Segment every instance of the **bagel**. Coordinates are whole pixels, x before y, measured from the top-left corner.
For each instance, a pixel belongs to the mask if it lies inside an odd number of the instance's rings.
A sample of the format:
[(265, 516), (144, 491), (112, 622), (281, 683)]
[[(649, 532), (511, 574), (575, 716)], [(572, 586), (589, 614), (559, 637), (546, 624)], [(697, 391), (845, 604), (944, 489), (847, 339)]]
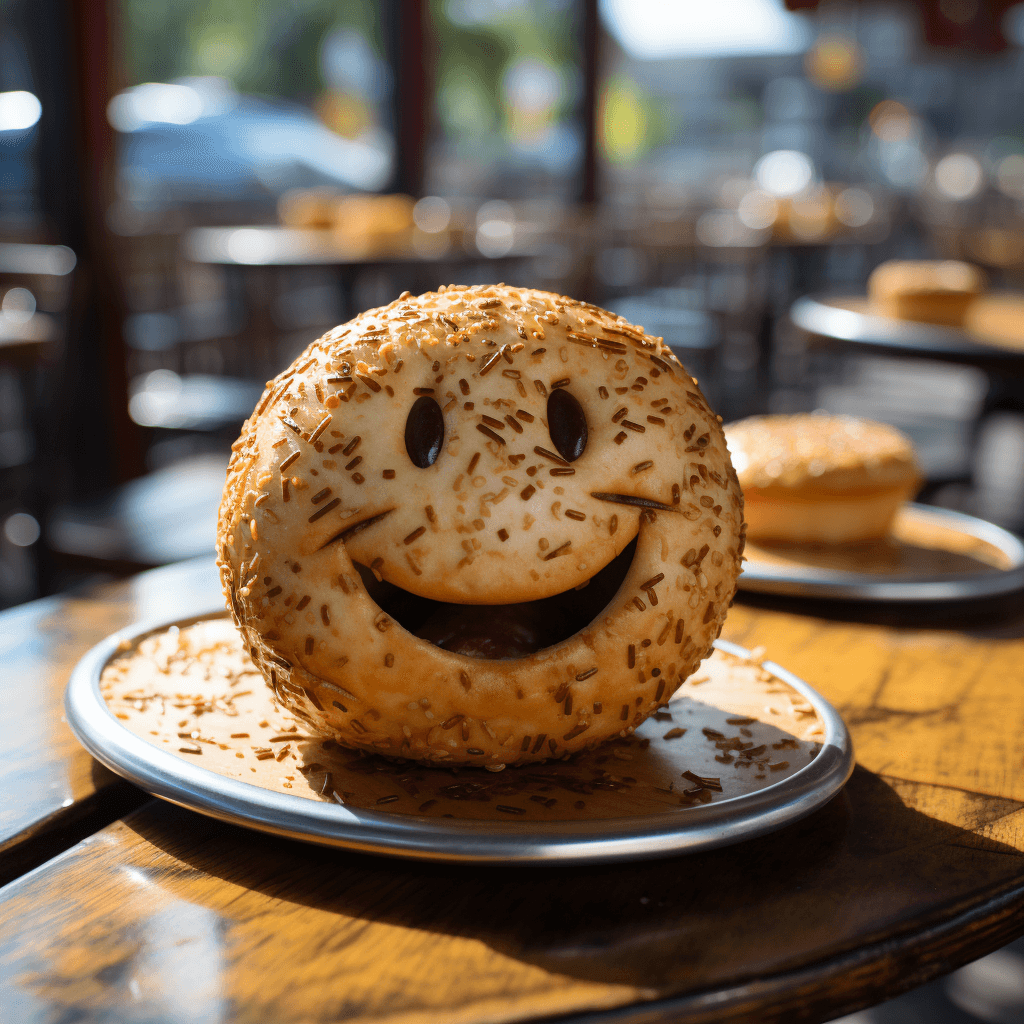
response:
[(912, 443), (906, 435), (890, 425), (848, 416), (819, 413), (751, 417), (726, 426), (725, 433), (744, 495), (749, 540), (805, 544), (840, 544), (882, 539), (887, 535), (899, 507), (916, 492), (923, 482)]
[(896, 318), (950, 326), (962, 326), (968, 307), (987, 289), (986, 275), (979, 268), (964, 262), (952, 260), (892, 261), (881, 263), (871, 274), (866, 287), (871, 307), (880, 314)]
[(268, 386), (233, 449), (218, 521), (218, 562), (228, 606), (252, 658), (283, 705), (318, 731), (349, 747), (415, 760), (491, 767), (560, 757), (632, 731), (669, 697), (710, 651), (735, 592), (744, 543), (742, 497), (719, 423), (696, 384), (664, 343), (598, 307), (549, 293), (501, 285), (445, 288), (364, 313), (316, 341)]

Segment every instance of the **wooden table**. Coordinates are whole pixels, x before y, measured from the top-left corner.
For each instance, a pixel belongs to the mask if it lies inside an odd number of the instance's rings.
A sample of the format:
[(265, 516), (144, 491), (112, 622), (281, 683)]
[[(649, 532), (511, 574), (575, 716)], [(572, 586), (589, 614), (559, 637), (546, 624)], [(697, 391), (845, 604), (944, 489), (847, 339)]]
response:
[(770, 655), (814, 684), (838, 706), (852, 729), (860, 765), (843, 794), (817, 814), (776, 834), (717, 852), (656, 862), (579, 868), (507, 869), (410, 863), (306, 846), (227, 826), (144, 796), (93, 763), (73, 741), (61, 717), (61, 692), (74, 661), (105, 634), (138, 618), (177, 615), (218, 590), (212, 564), (200, 561), (160, 570), (83, 595), (42, 601), (0, 615), (5, 723), (1, 733), (0, 874), (0, 1018), (11, 1021), (366, 1022), (449, 1024), (562, 1020), (624, 1024), (675, 1021), (824, 1021), (886, 998), (998, 948), (1024, 931), (1024, 601), (908, 617), (907, 611), (736, 604), (723, 635), (748, 646), (765, 645)]

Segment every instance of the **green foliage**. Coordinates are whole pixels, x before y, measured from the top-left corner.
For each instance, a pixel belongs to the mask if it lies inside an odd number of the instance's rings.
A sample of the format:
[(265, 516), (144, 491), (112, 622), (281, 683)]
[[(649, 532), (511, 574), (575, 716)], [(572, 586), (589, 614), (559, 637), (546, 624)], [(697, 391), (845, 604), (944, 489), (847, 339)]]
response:
[[(493, 156), (504, 146), (500, 132), (504, 120), (502, 82), (507, 70), (518, 61), (531, 57), (565, 72), (578, 61), (577, 43), (572, 34), (571, 5), (535, 0), (430, 0), (431, 30), (434, 44), (436, 102), (441, 128), (460, 149)], [(458, 17), (467, 8), (475, 8), (476, 18)], [(559, 116), (566, 112), (564, 102)]]
[(300, 99), (310, 98), (322, 89), (318, 50), (325, 35), (335, 28), (356, 28), (380, 51), (381, 47), (378, 5), (371, 0), (267, 0), (122, 0), (124, 48), (130, 82), (163, 81), (186, 75), (221, 75), (232, 80), (240, 90)]
[[(187, 75), (219, 75), (231, 80), (240, 91), (278, 96), (313, 104), (325, 91), (320, 64), (320, 46), (330, 31), (346, 28), (358, 30), (382, 55), (381, 0), (139, 0), (122, 0), (124, 50), (129, 82), (168, 81)], [(509, 132), (502, 85), (507, 70), (519, 61), (530, 57), (557, 69), (567, 83), (572, 81), (578, 46), (573, 33), (572, 4), (564, 0), (428, 0), (428, 57), (431, 61), (438, 121), (443, 133), (462, 150), (492, 157), (505, 147)], [(575, 98), (566, 91), (554, 115), (564, 118)]]

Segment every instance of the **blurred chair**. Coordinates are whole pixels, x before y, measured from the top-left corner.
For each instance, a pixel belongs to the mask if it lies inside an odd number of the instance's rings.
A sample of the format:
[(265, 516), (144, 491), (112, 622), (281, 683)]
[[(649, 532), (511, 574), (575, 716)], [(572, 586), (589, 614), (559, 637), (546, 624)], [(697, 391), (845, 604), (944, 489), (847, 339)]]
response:
[(263, 385), (253, 382), (200, 374), (182, 376), (170, 370), (156, 370), (132, 380), (129, 404), (129, 413), (133, 421), (143, 427), (185, 431), (216, 431), (228, 427), (234, 436), (239, 426), (252, 412), (263, 390)]
[(40, 539), (40, 524), (48, 513), (54, 470), (52, 462), (52, 388), (47, 387), (47, 373), (54, 364), (63, 336), (63, 316), (70, 292), (72, 272), (76, 263), (75, 254), (65, 246), (0, 242), (0, 525), (0, 607), (35, 597), (46, 572)]
[(227, 459), (214, 454), (182, 460), (131, 482), (104, 496), (56, 508), (46, 524), (49, 545), (63, 556), (67, 564), (81, 570), (125, 574), (214, 552), (217, 512), (224, 484)]
[[(223, 376), (226, 365), (224, 338), (237, 332), (218, 280), (204, 279), (185, 296), (179, 243), (183, 218), (148, 219), (115, 206), (108, 215), (128, 311), (124, 324), (128, 378), (128, 417), (144, 431), (148, 474), (112, 490), (64, 502), (48, 511), (44, 531), (47, 545), (64, 576), (96, 571), (124, 574), (213, 551), (216, 512), (231, 445), (262, 391), (264, 378)], [(235, 365), (245, 369), (247, 360), (240, 358)]]

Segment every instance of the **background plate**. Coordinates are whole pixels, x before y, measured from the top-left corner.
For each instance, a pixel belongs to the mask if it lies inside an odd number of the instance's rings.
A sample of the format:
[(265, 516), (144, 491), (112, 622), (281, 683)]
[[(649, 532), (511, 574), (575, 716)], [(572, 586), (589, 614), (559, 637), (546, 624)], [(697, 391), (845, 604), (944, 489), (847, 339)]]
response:
[(961, 329), (881, 316), (873, 313), (866, 297), (809, 296), (798, 299), (790, 309), (790, 318), (797, 327), (815, 337), (852, 348), (887, 355), (921, 357), (953, 362), (1012, 373), (1024, 373), (1024, 347), (993, 343), (992, 339), (969, 334)]
[(749, 591), (834, 599), (890, 601), (941, 601), (984, 598), (1012, 592), (1024, 588), (1024, 545), (1014, 535), (986, 521), (968, 515), (931, 506), (908, 504), (901, 510), (894, 525), (894, 541), (874, 545), (820, 546), (748, 544), (739, 587)]
[[(450, 780), (451, 769), (409, 767), (395, 770), (393, 764), (344, 752), (372, 787), (400, 772), (423, 779), (442, 772), (454, 791), (529, 785), (563, 798), (558, 781), (577, 766), (601, 763), (622, 775), (604, 773), (592, 816), (578, 810), (586, 800), (563, 800), (567, 817), (542, 820), (499, 820), (478, 816), (493, 807), (469, 798), (463, 816), (443, 817), (368, 809), (348, 802), (339, 805), (308, 791), (302, 796), (232, 778), (183, 755), (131, 731), (109, 708), (99, 686), (105, 665), (151, 633), (223, 616), (212, 609), (189, 619), (139, 625), (113, 635), (84, 656), (71, 677), (64, 701), (69, 722), (81, 742), (100, 762), (156, 796), (222, 820), (297, 839), (363, 851), (432, 860), (502, 863), (556, 863), (642, 859), (707, 849), (759, 836), (793, 822), (823, 805), (840, 790), (853, 770), (850, 736), (835, 709), (809, 685), (771, 662), (739, 666), (779, 696), (767, 699), (780, 705), (787, 696), (797, 712), (813, 717), (819, 751), (803, 768), (782, 761), (788, 752), (808, 743), (782, 738), (780, 754), (769, 751), (760, 769), (747, 768), (747, 781), (759, 769), (768, 780), (763, 788), (729, 797), (730, 783), (707, 804), (681, 794), (691, 783), (679, 775), (672, 735), (688, 732), (713, 755), (719, 744), (738, 740), (700, 726), (710, 713), (727, 722), (737, 707), (765, 700), (753, 692), (722, 700), (723, 667), (693, 675), (675, 696), (670, 709), (687, 728), (672, 728), (652, 717), (629, 740), (615, 741), (571, 762), (553, 762), (494, 773), (466, 767)], [(759, 730), (775, 729), (775, 738), (787, 734), (753, 716), (733, 719), (760, 743)], [(670, 771), (679, 786), (641, 791), (645, 777)], [(307, 763), (287, 761), (280, 769), (298, 782), (315, 770)], [(716, 642), (719, 651), (740, 659), (751, 653), (725, 641)], [(524, 789), (518, 803), (539, 814), (545, 810), (544, 798), (528, 805)], [(253, 686), (253, 700), (269, 700), (269, 689)], [(206, 715), (198, 732), (212, 729), (212, 716)], [(780, 712), (764, 706), (762, 720)], [(772, 783), (774, 767), (787, 777)], [(221, 748), (206, 738), (210, 754)]]

